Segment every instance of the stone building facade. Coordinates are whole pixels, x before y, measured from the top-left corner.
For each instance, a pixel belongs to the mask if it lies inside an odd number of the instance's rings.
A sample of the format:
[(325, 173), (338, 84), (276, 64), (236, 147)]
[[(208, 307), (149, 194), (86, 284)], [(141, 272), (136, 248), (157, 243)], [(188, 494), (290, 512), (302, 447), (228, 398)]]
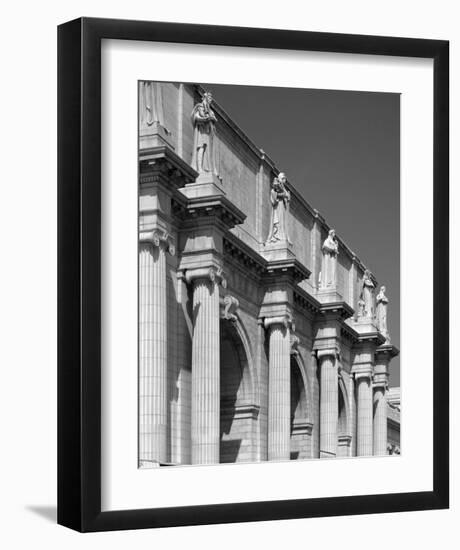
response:
[(200, 86), (188, 84), (139, 82), (139, 467), (376, 455), (399, 453), (399, 407), (389, 400), (389, 362), (399, 352), (391, 343), (386, 322), (387, 300), (384, 287), (377, 293), (377, 280), (353, 251), (345, 244), (316, 209), (310, 206), (264, 152), (257, 147)]

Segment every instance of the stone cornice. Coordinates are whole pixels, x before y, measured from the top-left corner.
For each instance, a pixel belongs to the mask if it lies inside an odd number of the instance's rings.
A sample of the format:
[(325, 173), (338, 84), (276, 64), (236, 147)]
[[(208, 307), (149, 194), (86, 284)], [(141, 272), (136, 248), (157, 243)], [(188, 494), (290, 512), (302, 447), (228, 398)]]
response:
[(382, 354), (388, 355), (389, 360), (399, 355), (399, 349), (395, 346), (391, 344), (384, 344), (380, 346), (375, 350), (376, 355), (377, 354)]
[(344, 322), (343, 321), (340, 328), (341, 332), (341, 336), (345, 339), (349, 341), (352, 345), (358, 342), (359, 338), (359, 335), (351, 326)]
[[(246, 215), (233, 204), (229, 199), (222, 195), (218, 196), (200, 197), (191, 198), (187, 199), (186, 206), (182, 213), (184, 225), (192, 225), (198, 222), (206, 223), (219, 221), (227, 230), (245, 221)], [(181, 215), (177, 209), (174, 214)]]
[(335, 302), (325, 303), (321, 304), (318, 315), (327, 316), (332, 316), (338, 319), (345, 319), (351, 317), (355, 311), (345, 302), (341, 301), (339, 302)]
[(377, 330), (374, 331), (365, 333), (361, 333), (359, 334), (358, 343), (359, 344), (371, 343), (377, 346), (379, 346), (385, 342), (385, 337)]
[(253, 249), (237, 237), (231, 233), (227, 233), (224, 237), (223, 246), (224, 244), (224, 252), (243, 265), (245, 268), (249, 268), (260, 276), (265, 271), (267, 263), (265, 259)]
[(293, 257), (282, 259), (277, 259), (266, 262), (266, 271), (263, 277), (268, 284), (274, 280), (280, 280), (280, 278), (288, 278), (291, 282), (294, 285), (306, 279), (308, 279), (311, 273), (306, 267), (293, 256)]
[(298, 286), (294, 289), (294, 303), (297, 305), (313, 314), (318, 313), (321, 307), (321, 303), (309, 294), (303, 289)]
[(188, 183), (195, 181), (198, 173), (169, 147), (165, 145), (155, 147), (146, 149), (139, 151), (139, 179), (140, 185), (144, 185), (163, 181), (169, 185), (172, 185), (177, 189)]

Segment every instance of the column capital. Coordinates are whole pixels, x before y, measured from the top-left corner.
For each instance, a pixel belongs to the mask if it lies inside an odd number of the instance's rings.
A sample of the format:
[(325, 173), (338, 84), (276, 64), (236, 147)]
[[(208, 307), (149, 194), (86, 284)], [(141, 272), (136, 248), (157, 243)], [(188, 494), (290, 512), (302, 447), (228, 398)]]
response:
[(168, 252), (173, 256), (175, 255), (175, 248), (174, 241), (171, 235), (165, 230), (157, 228), (149, 231), (143, 231), (139, 233), (139, 242), (142, 243), (149, 244), (153, 247), (159, 247), (163, 245)]
[(388, 389), (389, 383), (389, 373), (388, 364), (376, 364), (374, 368), (373, 385), (374, 389), (381, 388)]
[(356, 365), (352, 367), (351, 373), (354, 375), (356, 380), (362, 379), (363, 378), (367, 378), (372, 381), (373, 369), (373, 368), (372, 364), (363, 364), (361, 365)]
[(208, 266), (204, 267), (188, 269), (185, 271), (184, 278), (187, 284), (192, 284), (194, 280), (201, 279), (207, 279), (213, 283), (219, 284), (225, 289), (227, 285), (227, 282), (224, 276), (222, 267)]
[(263, 321), (265, 330), (275, 325), (281, 325), (285, 328), (295, 330), (295, 326), (291, 312), (286, 312), (284, 315), (264, 317)]
[(387, 391), (389, 386), (388, 382), (389, 381), (381, 378), (377, 378), (374, 376), (372, 385), (374, 390), (381, 389), (385, 391)]
[(335, 346), (323, 349), (320, 349), (316, 350), (316, 355), (318, 360), (322, 360), (326, 357), (332, 357), (335, 359), (339, 359), (340, 355), (340, 348), (338, 344)]

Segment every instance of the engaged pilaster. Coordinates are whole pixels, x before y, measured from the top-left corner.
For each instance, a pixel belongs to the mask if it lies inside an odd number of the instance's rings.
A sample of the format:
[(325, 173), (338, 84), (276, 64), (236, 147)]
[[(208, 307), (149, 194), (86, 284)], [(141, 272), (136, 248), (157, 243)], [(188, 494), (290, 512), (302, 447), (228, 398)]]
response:
[(192, 348), (192, 393), (191, 416), (191, 430), (192, 464), (210, 464), (219, 463), (220, 429), (220, 345), (219, 322), (219, 295), (218, 284), (223, 281), (221, 275), (214, 267), (190, 270), (186, 271), (186, 282), (193, 285), (193, 302), (194, 322)]
[(156, 463), (167, 463), (167, 333), (166, 274), (166, 251), (174, 255), (174, 247), (168, 233), (157, 230), (140, 233), (139, 256), (139, 413), (139, 462)]
[(269, 333), (269, 388), (268, 411), (268, 460), (290, 460), (290, 354), (291, 350), (290, 331), (290, 318), (286, 316), (266, 318), (264, 324)]
[(318, 350), (317, 355), (318, 364), (320, 371), (320, 458), (330, 458), (336, 456), (337, 448), (338, 401), (338, 374), (337, 349), (328, 349)]

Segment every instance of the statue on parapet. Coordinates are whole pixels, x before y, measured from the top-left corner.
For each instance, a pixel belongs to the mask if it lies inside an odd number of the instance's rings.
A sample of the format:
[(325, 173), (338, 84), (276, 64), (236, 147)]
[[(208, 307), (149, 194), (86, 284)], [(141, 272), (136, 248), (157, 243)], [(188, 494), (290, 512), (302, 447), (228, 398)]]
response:
[(338, 242), (336, 237), (336, 233), (334, 229), (329, 229), (328, 236), (324, 241), (322, 247), (322, 264), (320, 276), (320, 289), (332, 288), (336, 288), (337, 280), (337, 269), (338, 247)]
[(194, 106), (191, 116), (192, 123), (194, 127), (193, 153), (192, 156), (192, 166), (199, 174), (206, 173), (217, 175), (215, 156), (215, 125), (217, 121), (217, 117), (211, 107), (213, 99), (211, 92), (205, 92), (202, 97), (202, 101)]
[(386, 343), (390, 343), (390, 337), (387, 324), (387, 313), (388, 305), (389, 301), (385, 293), (386, 291), (386, 286), (381, 286), (380, 290), (376, 298), (376, 318), (377, 326), (380, 332), (384, 335), (386, 339)]
[(364, 303), (364, 307), (363, 316), (372, 319), (374, 318), (374, 292), (375, 286), (373, 281), (371, 272), (367, 269), (366, 269), (363, 276), (362, 290), (361, 292), (360, 299)]
[(278, 176), (273, 179), (270, 192), (270, 200), (272, 208), (270, 224), (270, 232), (266, 244), (286, 241), (291, 245), (287, 230), (287, 219), (291, 197), (290, 191), (287, 188), (287, 180), (286, 175), (281, 171)]

